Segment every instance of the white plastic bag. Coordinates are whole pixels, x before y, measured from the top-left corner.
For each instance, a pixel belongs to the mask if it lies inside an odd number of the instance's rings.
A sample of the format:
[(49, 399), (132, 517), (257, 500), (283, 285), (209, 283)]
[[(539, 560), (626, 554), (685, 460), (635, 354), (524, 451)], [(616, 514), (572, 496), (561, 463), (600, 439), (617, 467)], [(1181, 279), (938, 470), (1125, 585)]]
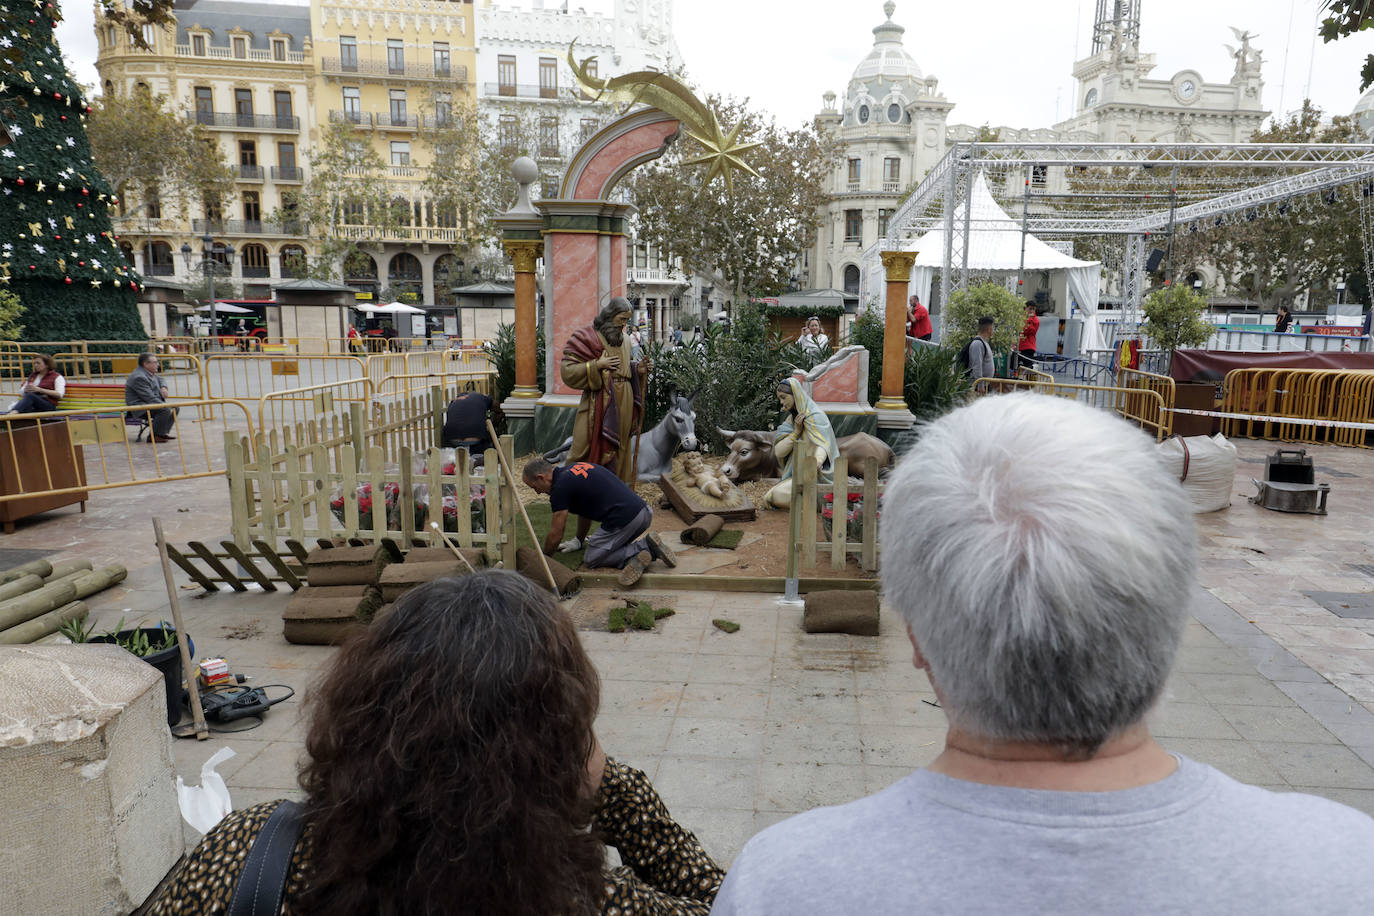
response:
[(216, 771), (217, 766), (235, 755), (234, 751), (226, 746), (215, 753), (202, 765), (200, 786), (186, 786), (179, 775), (176, 781), (179, 804), (184, 820), (202, 834), (208, 833), (216, 824), (232, 810), (229, 792), (223, 778)]
[(1237, 449), (1223, 436), (1218, 434), (1211, 437), (1176, 437), (1166, 440), (1159, 445), (1160, 452), (1170, 470), (1180, 478), (1197, 514), (1211, 512), (1229, 507), (1237, 465)]

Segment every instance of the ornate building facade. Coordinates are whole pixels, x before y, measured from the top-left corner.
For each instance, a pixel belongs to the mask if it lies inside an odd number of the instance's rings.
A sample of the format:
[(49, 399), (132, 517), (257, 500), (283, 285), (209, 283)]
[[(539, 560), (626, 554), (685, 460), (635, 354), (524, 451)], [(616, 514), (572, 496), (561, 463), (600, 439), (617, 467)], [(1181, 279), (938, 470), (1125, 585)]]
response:
[(891, 20), (896, 5), (890, 0), (883, 5), (888, 19), (874, 29), (874, 47), (853, 72), (843, 99), (828, 91), (817, 122), (840, 139), (845, 147), (832, 180), (816, 243), (806, 265), (812, 286), (843, 290), (848, 306), (859, 304), (862, 253), (887, 233), (887, 220), (906, 194), (955, 142), (986, 140), (1054, 142), (1246, 142), (1270, 114), (1262, 108), (1261, 52), (1251, 47), (1248, 33), (1238, 33), (1234, 72), (1228, 82), (1208, 83), (1197, 70), (1185, 69), (1166, 79), (1151, 78), (1155, 57), (1139, 51), (1140, 0), (1098, 0), (1091, 55), (1073, 65), (1077, 87), (1076, 114), (1052, 127), (1027, 129), (946, 123), (953, 104), (940, 92), (934, 75), (924, 75), (903, 45), (904, 28)]

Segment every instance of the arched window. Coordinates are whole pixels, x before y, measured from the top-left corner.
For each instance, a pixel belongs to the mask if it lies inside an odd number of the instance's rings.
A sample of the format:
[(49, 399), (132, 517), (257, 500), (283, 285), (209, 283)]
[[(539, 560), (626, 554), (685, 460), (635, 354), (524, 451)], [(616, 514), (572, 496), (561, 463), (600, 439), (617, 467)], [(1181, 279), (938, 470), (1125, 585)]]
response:
[(172, 276), (175, 272), (172, 249), (168, 243), (159, 241), (143, 245), (143, 266), (142, 270), (145, 276)]
[(128, 266), (132, 268), (137, 269), (133, 246), (129, 241), (121, 241), (119, 245), (120, 250)]
[(856, 296), (860, 294), (860, 269), (855, 265), (851, 264), (844, 267), (844, 293)]
[(346, 280), (368, 280), (375, 281), (377, 277), (377, 265), (371, 256), (362, 251), (354, 250), (348, 254), (344, 261), (344, 275)]
[(306, 275), (308, 264), (308, 257), (305, 249), (298, 245), (284, 245), (279, 253), (280, 267), (280, 275), (284, 278), (300, 278)]
[(444, 254), (437, 259), (434, 266), (434, 295), (435, 303), (441, 305), (456, 305), (456, 297), (451, 291), (454, 287), (462, 284), (464, 261), (452, 254)]
[(417, 257), (407, 252), (402, 252), (395, 255), (391, 260), (388, 272), (388, 284), (392, 295), (402, 302), (419, 302), (422, 298), (422, 269)]
[(405, 197), (397, 196), (391, 201), (391, 218), (397, 225), (408, 226), (413, 225), (412, 220), (412, 215), (410, 202)]
[(242, 275), (246, 278), (262, 278), (270, 276), (270, 264), (268, 251), (264, 245), (257, 243), (244, 244), (241, 251), (242, 263)]

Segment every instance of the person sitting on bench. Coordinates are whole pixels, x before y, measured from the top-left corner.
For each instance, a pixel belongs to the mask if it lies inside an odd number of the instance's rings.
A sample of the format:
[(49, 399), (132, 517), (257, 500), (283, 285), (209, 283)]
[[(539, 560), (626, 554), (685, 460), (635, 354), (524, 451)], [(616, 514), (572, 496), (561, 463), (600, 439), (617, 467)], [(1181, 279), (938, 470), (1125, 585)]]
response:
[[(652, 509), (613, 473), (603, 466), (580, 461), (565, 467), (555, 467), (543, 458), (535, 457), (526, 464), (522, 475), (525, 484), (539, 493), (549, 495), (553, 518), (543, 548), (545, 555), (576, 550), (586, 542), (585, 564), (590, 567), (613, 567), (621, 569), (620, 585), (635, 585), (653, 558), (661, 559), (668, 567), (676, 567), (676, 559), (670, 548), (655, 534), (649, 531)], [(569, 511), (579, 516), (577, 538), (562, 542)], [(600, 528), (588, 537), (591, 521), (600, 522)]]
[(480, 461), (486, 449), (494, 447), (486, 427), (489, 412), (493, 411), (494, 403), (489, 396), (472, 390), (464, 392), (449, 402), (442, 432), (442, 445), (446, 448), (467, 448), (474, 458)]
[[(158, 376), (159, 364), (157, 356), (150, 352), (143, 352), (138, 359), (138, 366), (129, 375), (125, 384), (125, 405), (160, 404), (166, 402), (168, 391)], [(170, 433), (178, 408), (172, 407), (147, 412), (152, 431), (152, 441), (156, 443), (166, 442), (174, 438)], [(137, 417), (140, 412), (131, 412), (130, 416)]]
[(58, 404), (66, 392), (66, 380), (56, 369), (52, 357), (44, 354), (36, 354), (32, 362), (32, 372), (22, 387), (22, 395), (12, 408), (5, 412), (22, 414), (52, 411), (58, 409)]

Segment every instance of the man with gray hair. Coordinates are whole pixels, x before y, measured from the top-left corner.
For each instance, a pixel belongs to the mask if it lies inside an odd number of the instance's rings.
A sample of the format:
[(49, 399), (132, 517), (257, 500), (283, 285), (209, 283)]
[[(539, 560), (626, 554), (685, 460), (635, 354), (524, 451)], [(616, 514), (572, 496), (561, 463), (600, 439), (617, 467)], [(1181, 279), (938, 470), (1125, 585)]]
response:
[(907, 626), (915, 666), (925, 671), (949, 723), (943, 752), (929, 765), (870, 797), (794, 817), (755, 836), (735, 861), (711, 912), (721, 914), (1055, 913), (1362, 914), (1374, 913), (1374, 819), (1326, 799), (1245, 786), (1211, 767), (1165, 751), (1151, 736), (1144, 717), (1160, 698), (1183, 632), (1196, 569), (1194, 521), (1188, 499), (1141, 432), (1104, 411), (1037, 393), (983, 398), (930, 424), (888, 481), (882, 519), (883, 595)]

